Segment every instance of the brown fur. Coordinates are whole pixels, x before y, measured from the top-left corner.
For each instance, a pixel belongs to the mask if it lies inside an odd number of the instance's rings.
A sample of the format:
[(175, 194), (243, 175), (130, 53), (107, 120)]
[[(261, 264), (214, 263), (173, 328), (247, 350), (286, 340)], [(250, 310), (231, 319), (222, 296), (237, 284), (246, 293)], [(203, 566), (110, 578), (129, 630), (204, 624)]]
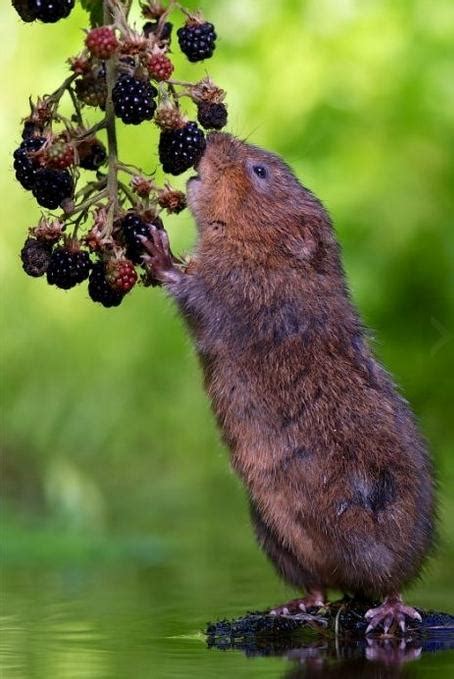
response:
[[(430, 461), (407, 404), (398, 394), (390, 378), (372, 355), (362, 324), (350, 299), (331, 222), (322, 204), (300, 183), (280, 158), (222, 133), (212, 134), (199, 167), (200, 177), (189, 181), (188, 198), (200, 231), (197, 250), (187, 272), (167, 283), (190, 327), (203, 368), (206, 388), (234, 466), (248, 489), (258, 540), (283, 577), (293, 585), (310, 589), (331, 587), (368, 596), (383, 596), (396, 591), (417, 575), (433, 540), (433, 486)], [(254, 165), (264, 166), (269, 176), (260, 179), (253, 171)]]

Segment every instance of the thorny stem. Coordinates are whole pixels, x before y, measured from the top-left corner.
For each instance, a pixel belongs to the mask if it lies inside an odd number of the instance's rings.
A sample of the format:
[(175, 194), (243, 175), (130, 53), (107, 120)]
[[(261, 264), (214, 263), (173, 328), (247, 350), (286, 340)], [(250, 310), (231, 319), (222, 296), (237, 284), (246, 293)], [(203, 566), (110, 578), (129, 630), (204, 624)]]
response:
[(63, 95), (70, 87), (70, 86), (77, 76), (78, 75), (74, 73), (69, 76), (65, 80), (60, 87), (51, 94), (43, 98), (47, 100), (51, 100), (54, 102), (58, 102)]
[(81, 125), (83, 124), (83, 121), (81, 109), (78, 101), (74, 91), (70, 85), (67, 89), (72, 101), (77, 118), (78, 123)]
[[(103, 236), (109, 237), (112, 232), (114, 216), (118, 208), (118, 191), (117, 168), (118, 153), (114, 107), (112, 97), (112, 91), (114, 86), (116, 71), (116, 59), (113, 57), (106, 61), (106, 75), (107, 95), (105, 109), (105, 119), (107, 135), (108, 149), (108, 172), (107, 191), (109, 199), (109, 206), (107, 216), (106, 224), (103, 230)], [(104, 24), (108, 25), (112, 23), (114, 19), (112, 6), (109, 0), (103, 0)]]

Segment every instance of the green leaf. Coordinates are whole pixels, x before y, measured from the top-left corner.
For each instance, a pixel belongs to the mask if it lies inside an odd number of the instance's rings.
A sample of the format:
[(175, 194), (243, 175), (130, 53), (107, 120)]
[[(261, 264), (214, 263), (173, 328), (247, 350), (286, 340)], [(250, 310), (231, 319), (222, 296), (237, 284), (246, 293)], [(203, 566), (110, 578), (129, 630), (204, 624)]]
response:
[(89, 13), (90, 19), (90, 23), (92, 27), (103, 25), (103, 0), (81, 0), (81, 4), (84, 9)]

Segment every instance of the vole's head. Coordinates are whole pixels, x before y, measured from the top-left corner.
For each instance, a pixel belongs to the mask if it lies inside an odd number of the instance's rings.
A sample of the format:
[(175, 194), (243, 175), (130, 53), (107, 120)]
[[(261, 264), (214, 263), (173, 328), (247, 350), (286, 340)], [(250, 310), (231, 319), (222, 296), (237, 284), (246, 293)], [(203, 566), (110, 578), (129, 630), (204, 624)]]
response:
[(242, 141), (229, 134), (216, 132), (208, 135), (206, 150), (198, 165), (198, 176), (190, 179), (188, 183), (188, 202), (197, 222), (202, 237), (216, 232), (227, 238), (231, 237), (245, 241), (276, 243), (286, 237), (300, 240), (303, 236), (304, 224), (316, 223), (320, 230), (329, 225), (329, 220), (320, 202), (306, 189), (299, 182), (288, 166), (276, 155)]

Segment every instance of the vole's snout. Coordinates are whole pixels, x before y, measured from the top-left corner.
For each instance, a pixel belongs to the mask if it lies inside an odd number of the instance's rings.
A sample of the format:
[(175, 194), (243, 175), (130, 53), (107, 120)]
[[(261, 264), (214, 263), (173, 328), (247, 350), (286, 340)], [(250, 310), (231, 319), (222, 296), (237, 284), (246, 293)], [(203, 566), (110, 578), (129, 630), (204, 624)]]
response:
[(235, 163), (238, 157), (238, 141), (232, 135), (221, 132), (212, 132), (207, 135), (207, 143), (205, 151), (199, 163), (199, 168), (208, 165), (215, 167), (220, 170), (225, 169)]

